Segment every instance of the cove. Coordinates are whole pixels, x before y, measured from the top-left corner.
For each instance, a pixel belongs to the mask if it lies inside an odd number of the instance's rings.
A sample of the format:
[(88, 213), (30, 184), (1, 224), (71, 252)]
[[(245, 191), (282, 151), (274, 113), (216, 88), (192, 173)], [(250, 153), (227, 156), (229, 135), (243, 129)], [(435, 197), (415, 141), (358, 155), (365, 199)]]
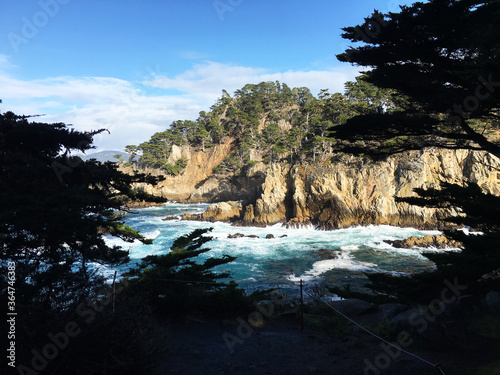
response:
[[(273, 288), (278, 287), (286, 291), (295, 290), (300, 279), (307, 283), (325, 286), (343, 286), (349, 283), (353, 289), (360, 289), (366, 281), (365, 272), (390, 272), (396, 274), (407, 274), (431, 269), (434, 264), (421, 254), (426, 249), (396, 249), (382, 240), (404, 239), (409, 237), (440, 234), (440, 231), (426, 231), (409, 228), (401, 228), (387, 225), (358, 227), (328, 231), (317, 230), (311, 226), (297, 229), (289, 229), (280, 224), (267, 227), (235, 227), (227, 223), (172, 220), (161, 220), (167, 217), (179, 217), (184, 213), (203, 213), (209, 204), (188, 204), (168, 203), (163, 206), (138, 209), (134, 210), (125, 217), (125, 223), (140, 231), (145, 237), (153, 239), (153, 245), (145, 245), (139, 242), (127, 243), (116, 238), (105, 236), (108, 245), (119, 245), (130, 252), (131, 262), (117, 269), (121, 274), (148, 255), (159, 255), (167, 252), (175, 239), (192, 231), (197, 228), (214, 228), (210, 235), (214, 238), (204, 246), (212, 249), (200, 257), (219, 257), (225, 254), (237, 257), (235, 261), (214, 270), (230, 272), (234, 281), (247, 290)], [(104, 274), (110, 277), (114, 273), (114, 269), (100, 269)], [(238, 233), (246, 237), (227, 238)]]

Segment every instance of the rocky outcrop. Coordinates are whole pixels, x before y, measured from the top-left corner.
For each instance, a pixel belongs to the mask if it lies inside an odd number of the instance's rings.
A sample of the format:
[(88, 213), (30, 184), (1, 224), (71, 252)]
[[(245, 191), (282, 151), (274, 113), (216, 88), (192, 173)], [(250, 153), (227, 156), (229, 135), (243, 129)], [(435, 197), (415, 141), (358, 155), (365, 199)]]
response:
[(439, 218), (459, 214), (452, 210), (437, 210), (429, 208), (424, 208), (396, 202), (394, 197), (402, 197), (415, 196), (413, 188), (423, 188), (438, 187), (441, 181), (462, 184), (469, 182), (478, 183), (485, 192), (500, 195), (500, 177), (496, 170), (500, 165), (499, 160), (485, 152), (476, 152), (465, 150), (446, 150), (428, 149), (418, 152), (413, 152), (391, 157), (384, 161), (376, 162), (366, 162), (358, 158), (346, 157), (328, 165), (301, 166), (290, 166), (286, 164), (276, 164), (269, 167), (262, 188), (262, 192), (255, 203), (246, 207), (243, 219), (247, 225), (267, 225), (282, 222), (294, 226), (312, 223), (326, 229), (342, 228), (355, 225), (380, 224), (434, 228), (440, 225)]
[(409, 249), (415, 247), (425, 248), (448, 249), (459, 248), (463, 246), (460, 242), (450, 239), (443, 235), (437, 235), (435, 236), (428, 235), (418, 238), (413, 236), (403, 240), (385, 240), (383, 241), (397, 248), (402, 248)]
[(441, 218), (459, 214), (452, 209), (440, 210), (419, 207), (395, 201), (395, 197), (408, 197), (415, 196), (413, 189), (439, 187), (440, 182), (463, 184), (471, 182), (477, 183), (486, 192), (500, 196), (500, 160), (485, 152), (462, 150), (429, 149), (404, 153), (376, 162), (350, 156), (332, 155), (332, 161), (297, 165), (282, 163), (268, 165), (255, 161), (253, 166), (246, 169), (246, 174), (238, 176), (216, 177), (211, 172), (235, 147), (234, 140), (228, 139), (225, 143), (212, 148), (206, 152), (176, 149), (174, 156), (188, 158), (188, 164), (181, 176), (169, 177), (156, 187), (143, 186), (147, 192), (182, 202), (199, 202), (244, 201), (244, 205), (236, 209), (219, 206), (211, 208), (202, 215), (186, 215), (186, 219), (207, 220), (239, 221), (244, 225), (263, 226), (286, 222), (290, 227), (313, 224), (325, 229), (343, 228), (355, 225), (382, 224), (423, 228), (438, 228), (442, 223)]
[(241, 202), (235, 201), (231, 201), (227, 202), (221, 202), (214, 204), (210, 205), (204, 213), (198, 214), (184, 213), (182, 216), (182, 220), (214, 221), (230, 222), (236, 220), (240, 220), (242, 216), (243, 210), (243, 206)]
[[(243, 199), (252, 200), (256, 198), (264, 177), (263, 173), (257, 169), (243, 177), (231, 181), (225, 178), (218, 178), (213, 175), (213, 169), (221, 163), (236, 147), (234, 138), (228, 138), (224, 143), (215, 146), (204, 151), (200, 150), (196, 151), (188, 146), (173, 146), (168, 162), (172, 164), (182, 158), (187, 160), (187, 164), (183, 172), (176, 176), (166, 176), (158, 170), (141, 170), (140, 172), (150, 173), (154, 175), (163, 175), (166, 179), (155, 186), (145, 184), (136, 184), (135, 187), (142, 189), (146, 192), (154, 195), (164, 197), (171, 201), (197, 203), (202, 202), (214, 202)], [(127, 172), (132, 173), (130, 167)]]
[(244, 220), (246, 224), (254, 224), (261, 225), (274, 224), (280, 222), (286, 222), (288, 218), (287, 211), (287, 197), (290, 193), (290, 189), (288, 183), (290, 172), (290, 167), (279, 164), (274, 164), (269, 167), (266, 178), (262, 186), (263, 191), (260, 198), (257, 199), (254, 205), (250, 205), (245, 212)]

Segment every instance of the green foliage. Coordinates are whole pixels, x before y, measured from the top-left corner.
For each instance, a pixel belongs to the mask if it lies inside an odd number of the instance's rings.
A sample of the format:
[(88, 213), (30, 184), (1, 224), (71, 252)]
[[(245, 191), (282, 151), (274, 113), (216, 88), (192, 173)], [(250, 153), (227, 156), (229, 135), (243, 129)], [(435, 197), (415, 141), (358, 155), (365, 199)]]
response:
[(171, 164), (166, 162), (162, 165), (161, 169), (167, 173), (168, 175), (172, 175), (175, 176), (181, 173), (182, 173), (188, 162), (186, 159), (182, 158), (176, 161), (174, 165)]
[[(344, 28), (343, 38), (365, 45), (350, 48), (338, 56), (340, 60), (372, 68), (358, 80), (358, 88), (348, 87), (348, 96), (355, 105), (357, 115), (333, 129), (334, 137), (347, 141), (336, 143), (341, 149), (358, 154), (363, 153), (376, 156), (433, 146), (452, 148), (481, 149), (500, 157), (498, 139), (487, 137), (498, 130), (500, 101), (497, 95), (492, 95), (492, 82), (498, 82), (500, 77), (498, 49), (500, 45), (500, 5), (499, 1), (432, 0), (402, 7), (400, 12), (383, 15), (376, 11), (362, 25)], [(371, 282), (368, 286), (381, 297), (395, 298), (404, 302), (427, 304), (434, 298), (439, 298), (446, 280), (456, 280), (467, 287), (467, 293), (482, 297), (489, 290), (500, 288), (498, 280), (482, 277), (500, 267), (500, 228), (498, 222), (500, 203), (499, 198), (484, 194), (476, 184), (465, 187), (443, 184), (442, 189), (416, 190), (420, 197), (402, 198), (398, 201), (429, 207), (453, 209), (463, 214), (447, 221), (460, 225), (466, 224), (484, 233), (479, 236), (467, 235), (459, 231), (446, 231), (446, 235), (463, 243), (463, 250), (459, 252), (429, 253), (424, 254), (436, 264), (436, 270), (406, 277), (383, 274), (366, 274)], [(369, 83), (387, 91), (389, 101), (379, 101), (378, 90), (364, 84)], [(363, 35), (362, 30), (373, 30), (374, 25), (378, 25), (377, 32)], [(371, 99), (367, 101), (359, 91), (370, 92)], [(463, 111), (473, 100), (474, 108)]]
[[(67, 322), (75, 322), (77, 307), (82, 303), (85, 308), (92, 309), (85, 301), (97, 297), (104, 280), (90, 263), (114, 266), (128, 262), (128, 252), (117, 246), (107, 246), (101, 234), (106, 232), (127, 241), (138, 239), (148, 243), (139, 233), (121, 222), (121, 213), (125, 212), (127, 203), (134, 199), (164, 201), (131, 188), (132, 184), (145, 181), (154, 184), (159, 180), (143, 175), (127, 175), (120, 172), (114, 162), (100, 163), (94, 159), (86, 161), (71, 156), (72, 150), (85, 151), (91, 149), (93, 137), (103, 131), (79, 132), (62, 124), (51, 124), (28, 122), (28, 118), (8, 112), (0, 115), (0, 226), (0, 261), (5, 265), (7, 261), (15, 263), (16, 331), (16, 361), (29, 366), (33, 356), (33, 349), (40, 350), (48, 343), (48, 333), (64, 332)], [(76, 374), (93, 373), (95, 368), (123, 373), (123, 359), (132, 353), (122, 345), (133, 338), (132, 329), (120, 331), (122, 341), (111, 330), (103, 332), (102, 328), (111, 326), (109, 309), (104, 309), (100, 319), (92, 320), (92, 328), (82, 320), (78, 337), (71, 337), (72, 350), (65, 352), (49, 363), (43, 373), (60, 374), (72, 373)], [(99, 331), (99, 339), (107, 344), (98, 361), (94, 361), (98, 344), (89, 336)], [(0, 277), (0, 295), (7, 302), (8, 286), (6, 278)], [(134, 352), (144, 353), (140, 339)], [(110, 349), (123, 351), (113, 356), (107, 354)]]
[(203, 311), (208, 314), (215, 314), (224, 313), (227, 304), (231, 305), (229, 311), (234, 311), (241, 302), (243, 307), (249, 303), (242, 290), (238, 289), (234, 283), (222, 283), (217, 281), (229, 277), (226, 272), (217, 273), (213, 272), (213, 268), (234, 261), (235, 257), (224, 255), (220, 258), (207, 258), (203, 262), (197, 257), (211, 249), (202, 247), (213, 238), (206, 235), (211, 229), (198, 229), (175, 240), (169, 253), (159, 256), (149, 256), (143, 259), (141, 265), (130, 274), (139, 277), (131, 280), (133, 292), (143, 296), (146, 300), (157, 312), (172, 315), (181, 315), (194, 311)]
[(213, 171), (218, 174), (240, 173), (242, 167), (248, 163), (252, 150), (261, 151), (265, 163), (276, 162), (286, 158), (291, 162), (299, 160), (313, 162), (319, 158), (324, 161), (326, 156), (332, 152), (332, 141), (328, 137), (332, 129), (347, 122), (353, 116), (394, 111), (399, 107), (393, 90), (379, 89), (365, 80), (365, 76), (361, 76), (353, 82), (346, 82), (345, 93), (331, 93), (323, 89), (316, 99), (306, 87), (290, 89), (287, 85), (276, 82), (266, 82), (245, 85), (242, 89), (236, 90), (233, 98), (225, 91), (222, 97), (212, 108), (210, 112), (201, 111), (196, 121), (174, 121), (168, 130), (154, 134), (149, 141), (137, 146), (127, 146), (126, 150), (129, 154), (129, 159), (141, 152), (139, 166), (158, 168), (171, 175), (177, 175), (182, 171), (182, 167), (168, 163), (174, 145), (188, 145), (196, 150), (205, 150), (231, 138), (235, 139), (232, 155)]
[(137, 156), (140, 151), (139, 147), (134, 145), (128, 145), (126, 146), (125, 147), (125, 152), (127, 152), (128, 156), (128, 163), (130, 163), (134, 162), (135, 157)]
[(234, 174), (238, 174), (238, 173), (241, 169), (242, 165), (241, 160), (235, 157), (235, 156), (229, 155), (231, 156), (226, 157), (219, 165), (214, 168), (212, 172), (217, 175), (223, 175), (225, 176)]

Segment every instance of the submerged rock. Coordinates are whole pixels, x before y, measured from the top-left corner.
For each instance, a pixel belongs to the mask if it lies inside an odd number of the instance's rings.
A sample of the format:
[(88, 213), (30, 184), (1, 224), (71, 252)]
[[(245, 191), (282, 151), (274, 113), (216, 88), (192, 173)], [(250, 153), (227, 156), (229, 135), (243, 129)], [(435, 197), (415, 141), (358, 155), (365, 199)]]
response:
[(340, 251), (338, 250), (326, 249), (320, 249), (316, 250), (313, 250), (312, 252), (313, 254), (318, 256), (321, 260), (332, 259), (338, 259), (340, 254)]
[(179, 217), (177, 216), (166, 216), (166, 217), (162, 219), (162, 221), (177, 220), (179, 220)]

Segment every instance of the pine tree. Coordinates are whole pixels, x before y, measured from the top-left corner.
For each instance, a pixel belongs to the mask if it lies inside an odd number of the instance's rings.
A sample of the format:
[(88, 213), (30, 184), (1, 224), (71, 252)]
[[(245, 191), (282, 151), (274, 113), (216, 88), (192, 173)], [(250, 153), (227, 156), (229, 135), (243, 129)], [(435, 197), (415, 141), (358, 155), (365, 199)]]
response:
[[(194, 311), (205, 310), (205, 313), (224, 313), (238, 307), (237, 304), (242, 303), (239, 308), (245, 307), (248, 302), (244, 296), (243, 290), (237, 289), (235, 282), (225, 283), (218, 281), (231, 276), (226, 272), (214, 272), (213, 268), (235, 261), (235, 257), (224, 255), (219, 258), (211, 258), (201, 261), (198, 257), (211, 249), (203, 246), (213, 238), (205, 235), (214, 228), (198, 229), (175, 240), (169, 252), (159, 256), (154, 255), (145, 257), (140, 266), (130, 272), (130, 276), (138, 276), (131, 280), (130, 289), (135, 295), (141, 295), (159, 314), (180, 315)], [(226, 294), (224, 305), (216, 306), (215, 300)]]
[[(334, 129), (334, 137), (350, 141), (365, 140), (374, 144), (371, 149), (344, 148), (353, 152), (369, 152), (375, 155), (383, 155), (433, 145), (450, 148), (483, 149), (500, 157), (500, 147), (496, 139), (487, 136), (487, 129), (498, 129), (500, 101), (498, 94), (500, 78), (500, 2), (493, 0), (432, 0), (428, 2), (417, 2), (410, 6), (402, 6), (399, 13), (382, 14), (376, 11), (360, 25), (344, 28), (343, 38), (364, 45), (350, 48), (337, 56), (339, 60), (370, 68), (365, 74), (364, 80), (381, 88), (390, 89), (411, 100), (404, 100), (404, 111), (396, 113), (388, 112), (374, 116), (355, 117), (345, 125)], [(401, 136), (400, 142), (383, 144), (396, 136)]]
[(36, 122), (28, 122), (28, 118), (8, 112), (0, 115), (0, 246), (0, 259), (13, 261), (16, 265), (16, 288), (19, 308), (25, 307), (34, 312), (36, 307), (51, 310), (63, 309), (89, 295), (101, 278), (90, 268), (91, 263), (118, 265), (128, 261), (128, 252), (118, 247), (106, 245), (102, 237), (102, 233), (109, 233), (129, 242), (138, 239), (148, 242), (141, 235), (120, 220), (120, 214), (130, 199), (144, 199), (164, 201), (131, 189), (131, 183), (145, 181), (155, 184), (159, 180), (142, 175), (128, 176), (118, 171), (114, 163), (101, 163), (94, 160), (84, 161), (70, 152), (77, 150), (83, 152), (92, 148), (92, 138), (104, 130), (80, 132), (61, 124), (48, 124)]

